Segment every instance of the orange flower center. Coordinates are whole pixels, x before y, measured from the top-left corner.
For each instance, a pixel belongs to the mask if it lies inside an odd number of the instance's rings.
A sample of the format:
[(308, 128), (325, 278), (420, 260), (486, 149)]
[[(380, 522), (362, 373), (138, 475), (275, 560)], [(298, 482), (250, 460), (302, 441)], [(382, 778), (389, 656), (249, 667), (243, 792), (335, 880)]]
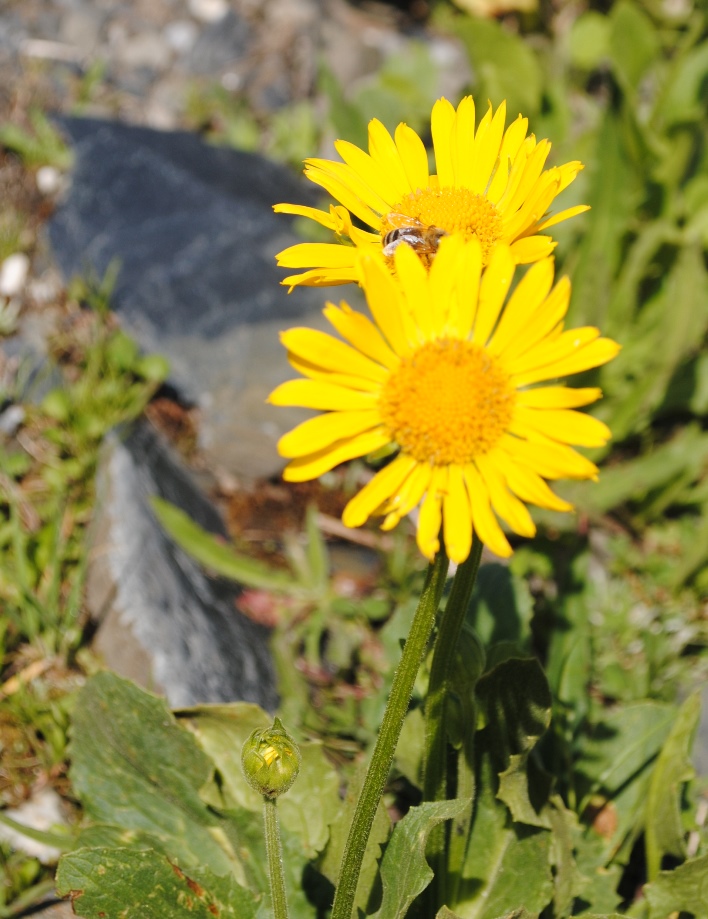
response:
[(391, 437), (403, 451), (422, 463), (435, 465), (466, 464), (493, 448), (510, 424), (515, 403), (515, 391), (507, 375), (492, 356), (482, 347), (467, 341), (443, 339), (425, 344), (412, 355), (402, 361), (383, 386), (379, 406), (382, 418)]
[(483, 195), (477, 194), (464, 187), (446, 187), (441, 189), (427, 188), (418, 190), (406, 196), (387, 214), (382, 217), (381, 230), (382, 241), (393, 230), (411, 231), (423, 240), (418, 246), (412, 239), (413, 247), (419, 250), (421, 256), (433, 256), (439, 237), (430, 231), (436, 228), (447, 235), (462, 234), (467, 238), (477, 237), (481, 245), (485, 265), (492, 248), (502, 236), (502, 220), (493, 203)]

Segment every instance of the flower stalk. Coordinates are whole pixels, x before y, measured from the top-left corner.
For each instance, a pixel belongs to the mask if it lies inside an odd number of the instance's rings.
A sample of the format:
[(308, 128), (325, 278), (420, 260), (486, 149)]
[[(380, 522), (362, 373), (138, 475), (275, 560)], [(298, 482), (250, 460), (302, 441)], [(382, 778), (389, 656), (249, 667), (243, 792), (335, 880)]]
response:
[(277, 812), (277, 798), (263, 795), (265, 836), (270, 884), (271, 897), (274, 919), (288, 919), (288, 914), (284, 875), (282, 849)]
[(331, 919), (351, 919), (362, 864), (376, 811), (387, 781), (396, 747), (408, 708), (419, 668), (427, 648), (446, 578), (449, 560), (442, 548), (429, 566), (425, 584), (393, 681), (388, 702), (364, 783), (357, 804), (344, 851), (338, 884), (335, 895)]

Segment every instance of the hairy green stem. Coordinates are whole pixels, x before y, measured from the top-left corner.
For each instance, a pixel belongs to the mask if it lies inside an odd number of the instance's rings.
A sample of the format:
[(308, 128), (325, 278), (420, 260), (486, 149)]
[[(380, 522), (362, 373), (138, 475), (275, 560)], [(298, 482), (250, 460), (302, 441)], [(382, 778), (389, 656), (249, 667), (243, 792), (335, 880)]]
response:
[[(454, 658), (479, 567), (482, 549), (482, 541), (475, 534), (469, 556), (457, 569), (445, 610), (441, 617), (433, 654), (428, 691), (425, 706), (425, 748), (423, 762), (423, 797), (425, 801), (447, 800), (450, 795), (448, 784), (448, 713), (447, 704), (449, 676), (453, 669)], [(446, 825), (442, 822), (430, 833), (427, 850), (428, 860), (434, 872), (434, 881), (428, 889), (427, 897), (431, 908), (445, 903), (447, 869), (446, 858)]]
[(444, 586), (449, 561), (442, 548), (429, 567), (425, 585), (393, 681), (389, 698), (372, 756), (355, 811), (343, 855), (339, 881), (335, 895), (331, 919), (351, 919), (362, 864), (375, 814), (389, 774), (395, 750), (410, 701), (418, 671), (426, 650)]
[(264, 796), (264, 816), (266, 848), (274, 919), (288, 919), (288, 914), (283, 865), (282, 851), (277, 811), (277, 799)]

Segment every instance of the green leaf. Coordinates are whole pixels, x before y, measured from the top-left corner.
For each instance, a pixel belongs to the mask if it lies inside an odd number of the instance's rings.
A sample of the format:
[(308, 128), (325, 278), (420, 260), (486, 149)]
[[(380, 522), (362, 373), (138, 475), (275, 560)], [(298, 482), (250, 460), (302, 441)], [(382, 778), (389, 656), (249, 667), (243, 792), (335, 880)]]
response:
[(106, 672), (91, 678), (79, 695), (74, 713), (71, 746), (71, 777), (74, 789), (83, 804), (87, 817), (95, 821), (153, 835), (167, 855), (178, 859), (184, 868), (205, 865), (220, 875), (240, 871), (238, 859), (219, 839), (219, 820), (201, 799), (199, 791), (212, 775), (213, 764), (197, 745), (193, 737), (178, 726), (163, 700), (141, 690), (129, 681)]
[(611, 14), (610, 50), (613, 67), (620, 83), (627, 89), (635, 90), (648, 67), (657, 60), (660, 49), (660, 42), (657, 32), (649, 18), (638, 5), (630, 0), (621, 0), (613, 6)]
[(253, 895), (229, 876), (220, 877), (204, 867), (182, 868), (155, 850), (84, 848), (62, 857), (57, 874), (57, 890), (61, 896), (70, 896), (75, 912), (86, 919), (177, 919), (250, 919), (255, 919), (259, 906)]
[(591, 70), (597, 67), (607, 56), (609, 52), (610, 30), (610, 22), (606, 16), (596, 11), (588, 11), (579, 16), (572, 24), (569, 37), (569, 52), (572, 63), (577, 67), (587, 70)]
[(485, 646), (502, 641), (511, 641), (523, 646), (530, 639), (530, 622), (533, 611), (533, 601), (526, 581), (514, 575), (507, 566), (489, 562), (480, 567), (467, 614), (466, 621), (475, 631)]
[(588, 170), (589, 187), (586, 202), (591, 207), (586, 224), (586, 231), (577, 253), (574, 257), (573, 290), (568, 325), (585, 324), (606, 328), (605, 318), (614, 287), (614, 280), (622, 255), (622, 243), (630, 223), (635, 220), (637, 208), (643, 192), (636, 166), (629, 154), (620, 117), (613, 110), (608, 110), (596, 136), (596, 148)]
[(666, 740), (676, 717), (676, 709), (672, 706), (651, 701), (647, 701), (619, 707), (603, 716), (602, 721), (591, 727), (590, 733), (579, 742), (576, 771), (585, 778), (589, 786), (588, 794), (593, 794), (600, 790), (613, 794), (626, 784), (656, 756)]
[(494, 20), (455, 15), (440, 5), (434, 19), (436, 25), (457, 35), (466, 46), (475, 78), (475, 98), (482, 103), (477, 118), (478, 122), (484, 112), (484, 102), (489, 98), (495, 107), (506, 99), (508, 120), (513, 120), (520, 112), (527, 116), (535, 116), (541, 108), (542, 84), (542, 71), (536, 55), (525, 41)]
[(486, 728), (484, 739), (499, 775), (499, 785), (497, 797), (507, 805), (516, 821), (534, 826), (547, 826), (547, 821), (540, 815), (549, 790), (549, 783), (537, 770), (531, 783), (527, 769), (529, 753), (550, 725), (552, 700), (548, 683), (542, 668), (536, 659), (511, 658), (497, 665), (477, 683), (477, 694), (483, 711)]
[(690, 760), (691, 749), (700, 714), (700, 695), (694, 694), (685, 700), (678, 712), (670, 734), (659, 755), (653, 771), (646, 806), (645, 834), (647, 873), (650, 880), (655, 880), (659, 873), (663, 856), (670, 855), (680, 859), (686, 857), (685, 834), (681, 819), (681, 799), (682, 784), (694, 777), (695, 773)]
[(553, 882), (550, 866), (551, 834), (545, 830), (512, 823), (508, 810), (495, 796), (496, 778), (488, 756), (484, 756), (480, 768), (474, 820), (461, 885), (452, 907), (464, 919), (494, 919), (518, 908), (522, 904), (531, 912), (540, 913), (553, 898)]
[(429, 884), (434, 875), (425, 858), (425, 849), (428, 836), (435, 825), (460, 815), (472, 802), (464, 800), (458, 800), (424, 803), (417, 807), (412, 807), (403, 819), (395, 826), (381, 865), (381, 876), (383, 891), (381, 907), (371, 919), (403, 919), (413, 901)]
[(246, 586), (276, 591), (291, 591), (297, 588), (296, 582), (289, 576), (245, 556), (238, 554), (218, 537), (200, 527), (186, 513), (169, 502), (156, 496), (151, 498), (151, 505), (160, 523), (170, 537), (186, 552), (196, 560), (216, 573)]
[(708, 902), (708, 854), (690, 860), (671, 871), (662, 871), (654, 882), (645, 886), (644, 893), (649, 904), (649, 919), (664, 919), (668, 916), (682, 912), (688, 913), (699, 919), (705, 916), (706, 906)]
[(708, 72), (708, 44), (704, 41), (680, 58), (661, 101), (659, 113), (665, 125), (670, 126), (678, 124), (703, 121), (705, 114), (705, 100), (702, 91)]

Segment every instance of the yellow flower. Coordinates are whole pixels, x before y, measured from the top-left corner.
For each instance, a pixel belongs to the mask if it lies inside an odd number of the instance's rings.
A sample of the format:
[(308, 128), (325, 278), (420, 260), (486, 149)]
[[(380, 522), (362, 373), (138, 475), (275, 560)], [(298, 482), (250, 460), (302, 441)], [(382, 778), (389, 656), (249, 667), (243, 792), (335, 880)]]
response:
[[(394, 139), (376, 118), (369, 123), (369, 154), (343, 139), (334, 144), (343, 162), (316, 159), (306, 160), (305, 175), (342, 203), (326, 212), (306, 206), (276, 204), (275, 211), (306, 216), (335, 232), (340, 243), (302, 243), (278, 253), (278, 265), (307, 271), (284, 278), (284, 285), (326, 286), (361, 281), (361, 257), (384, 250), (390, 256), (396, 245), (394, 231), (410, 228), (406, 242), (416, 249), (428, 267), (441, 235), (459, 235), (480, 240), (485, 264), (495, 244), (509, 244), (516, 264), (528, 264), (548, 256), (556, 245), (549, 236), (538, 235), (558, 223), (586, 210), (586, 206), (575, 206), (549, 217), (547, 212), (556, 196), (572, 182), (583, 165), (578, 161), (543, 170), (552, 145), (546, 140), (536, 141), (534, 135), (527, 136), (528, 120), (520, 115), (505, 131), (506, 103), (502, 103), (494, 113), (491, 105), (475, 130), (475, 106), (472, 97), (464, 97), (456, 110), (447, 99), (439, 99), (432, 109), (431, 126), (437, 174), (429, 174), (427, 153), (421, 138), (405, 124), (399, 124)], [(374, 231), (361, 230), (352, 223), (353, 216)]]
[(363, 262), (363, 283), (373, 321), (345, 304), (327, 304), (323, 313), (344, 341), (320, 331), (297, 327), (281, 334), (293, 367), (305, 377), (281, 384), (268, 398), (273, 405), (305, 407), (323, 411), (280, 438), (279, 453), (291, 460), (283, 473), (287, 481), (305, 481), (319, 476), (342, 462), (393, 446), (399, 452), (346, 506), (342, 519), (347, 526), (360, 526), (373, 514), (384, 515), (383, 528), (388, 530), (420, 503), (417, 536), (419, 549), (430, 559), (438, 552), (441, 527), (448, 556), (458, 563), (469, 555), (473, 530), (494, 553), (507, 557), (512, 551), (495, 515), (499, 515), (519, 535), (532, 536), (536, 530), (524, 502), (560, 511), (573, 509), (551, 491), (544, 479), (597, 477), (597, 467), (569, 445), (602, 446), (611, 435), (603, 422), (574, 410), (601, 397), (600, 389), (534, 385), (601, 365), (615, 356), (620, 347), (591, 327), (562, 331), (571, 288), (566, 277), (553, 286), (553, 258), (543, 259), (530, 268), (504, 306), (514, 272), (514, 259), (509, 246), (496, 246), (483, 273), (480, 242), (452, 237), (443, 240), (429, 272), (407, 245), (395, 250), (395, 279), (380, 256)]

